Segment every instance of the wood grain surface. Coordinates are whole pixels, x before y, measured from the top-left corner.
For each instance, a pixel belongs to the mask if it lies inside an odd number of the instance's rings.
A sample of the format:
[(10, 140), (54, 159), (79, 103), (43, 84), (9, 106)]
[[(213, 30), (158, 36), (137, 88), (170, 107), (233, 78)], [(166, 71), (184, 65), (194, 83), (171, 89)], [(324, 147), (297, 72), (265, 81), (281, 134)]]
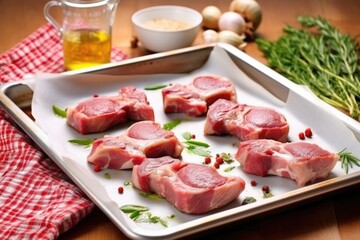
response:
[[(187, 238), (188, 239), (299, 239), (303, 240), (314, 239), (319, 240), (360, 239), (360, 184), (307, 202), (269, 213), (265, 213), (253, 218), (216, 228)], [(323, 16), (343, 32), (349, 33), (354, 36), (360, 34), (360, 0), (258, 0), (263, 12), (263, 20), (257, 31), (257, 35), (268, 39), (275, 40), (281, 35), (283, 27), (287, 24), (297, 26), (296, 16), (300, 15)], [(46, 0), (0, 0), (0, 54), (14, 46), (46, 22), (43, 16), (43, 10)], [(113, 30), (113, 45), (125, 52), (129, 57), (133, 57), (150, 54), (150, 52), (140, 47), (131, 49), (130, 42), (134, 35), (131, 23), (131, 15), (139, 9), (150, 6), (168, 4), (187, 6), (200, 11), (208, 5), (216, 5), (223, 11), (227, 11), (231, 0), (179, 0), (175, 1), (155, 0), (122, 0), (119, 5)], [(86, 239), (90, 240), (101, 239), (128, 239), (97, 207), (94, 212), (89, 215), (78, 224), (67, 232), (62, 234), (58, 239)], [(250, 43), (244, 51), (261, 62), (267, 63), (254, 43)], [(61, 11), (54, 10), (53, 12), (57, 19), (61, 19)], [(200, 33), (193, 45), (202, 44)]]

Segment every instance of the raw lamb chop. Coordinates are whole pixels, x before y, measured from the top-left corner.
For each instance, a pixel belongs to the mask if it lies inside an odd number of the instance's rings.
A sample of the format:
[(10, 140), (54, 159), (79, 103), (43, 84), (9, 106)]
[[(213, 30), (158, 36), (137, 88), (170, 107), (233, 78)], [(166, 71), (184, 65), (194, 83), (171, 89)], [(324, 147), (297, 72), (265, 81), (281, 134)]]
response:
[(225, 99), (236, 102), (236, 91), (232, 82), (226, 78), (212, 75), (206, 75), (202, 76), (199, 76), (193, 79), (191, 83), (186, 85), (175, 83), (167, 87), (162, 90), (164, 113), (183, 113), (189, 116), (199, 116), (204, 115), (207, 111), (208, 107), (218, 99)]
[(95, 97), (83, 101), (78, 104), (67, 109), (67, 123), (80, 133), (82, 134), (98, 132), (104, 131), (114, 126), (125, 122), (129, 120), (139, 121), (146, 120), (154, 120), (154, 112), (147, 100), (145, 93), (138, 90), (135, 87), (130, 86), (126, 87), (119, 88), (119, 96), (109, 97), (103, 96)]
[(222, 135), (229, 134), (235, 136), (240, 140), (263, 139), (271, 139), (283, 142), (287, 141), (289, 130), (289, 126), (284, 116), (280, 113), (272, 109), (264, 107), (249, 106), (249, 105), (235, 103), (224, 99), (219, 99), (209, 107), (209, 108), (206, 118), (204, 130), (204, 134), (209, 135)]
[(318, 146), (319, 145), (303, 142), (280, 143), (276, 141), (262, 139), (260, 140), (251, 140), (240, 143), (235, 157), (241, 164), (243, 170), (247, 173), (254, 174), (259, 176), (274, 175), (294, 179), (299, 186), (303, 186), (316, 180), (326, 178), (339, 159), (338, 155), (325, 150)]
[(132, 182), (135, 187), (145, 192), (153, 192), (166, 198), (171, 203), (177, 207), (180, 211), (191, 214), (201, 214), (223, 206), (229, 203), (238, 197), (245, 187), (245, 181), (239, 177), (230, 176), (226, 177), (221, 175), (212, 167), (200, 164), (183, 163), (180, 160), (169, 157), (163, 157), (161, 158), (146, 158), (140, 165), (134, 166), (132, 174)]
[(160, 124), (150, 121), (142, 121), (135, 123), (128, 128), (126, 132), (119, 136), (105, 136), (102, 138), (96, 139), (93, 143), (91, 151), (87, 159), (91, 163), (97, 165), (101, 168), (128, 169), (132, 168), (134, 165), (139, 164), (147, 157), (154, 157), (171, 156), (176, 158), (180, 156), (183, 149), (183, 147), (176, 137), (173, 132), (162, 129)]

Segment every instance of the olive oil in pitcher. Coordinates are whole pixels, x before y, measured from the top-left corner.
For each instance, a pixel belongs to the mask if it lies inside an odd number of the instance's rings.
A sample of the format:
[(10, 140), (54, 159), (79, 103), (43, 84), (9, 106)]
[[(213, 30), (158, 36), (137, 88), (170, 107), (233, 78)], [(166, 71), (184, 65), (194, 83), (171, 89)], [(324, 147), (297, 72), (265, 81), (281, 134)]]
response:
[[(64, 64), (67, 70), (72, 70), (94, 66), (110, 62), (112, 38), (112, 28), (119, 0), (49, 0), (44, 7), (44, 16), (58, 31), (62, 39), (63, 45)], [(50, 13), (51, 7), (61, 7), (63, 11), (62, 25), (60, 24), (54, 19)]]
[(71, 70), (94, 66), (105, 63), (109, 62), (111, 51), (111, 36), (104, 31), (91, 29), (78, 29), (76, 30), (64, 32), (63, 41), (64, 59), (64, 63), (66, 68)]

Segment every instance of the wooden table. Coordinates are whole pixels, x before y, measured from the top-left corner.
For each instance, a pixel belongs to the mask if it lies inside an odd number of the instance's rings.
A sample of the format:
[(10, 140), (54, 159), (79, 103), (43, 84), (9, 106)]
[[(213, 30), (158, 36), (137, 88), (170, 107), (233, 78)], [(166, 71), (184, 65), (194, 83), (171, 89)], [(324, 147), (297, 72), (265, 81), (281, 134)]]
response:
[[(325, 197), (274, 212), (265, 214), (246, 221), (239, 222), (195, 236), (193, 238), (232, 239), (324, 239), (328, 240), (347, 239), (360, 239), (360, 184)], [(274, 40), (279, 37), (285, 24), (296, 25), (296, 15), (318, 15), (326, 18), (343, 32), (355, 35), (360, 33), (360, 1), (354, 0), (258, 0), (263, 12), (263, 20), (256, 34), (269, 39)], [(0, 45), (0, 53), (5, 52), (46, 22), (42, 10), (46, 0), (0, 0), (0, 28), (1, 32)], [(231, 0), (179, 0), (175, 1), (157, 0), (138, 1), (134, 0), (122, 0), (119, 5), (114, 28), (113, 43), (131, 57), (149, 54), (144, 48), (131, 48), (130, 43), (133, 33), (130, 20), (133, 12), (144, 7), (163, 4), (172, 4), (188, 6), (201, 11), (206, 5), (216, 5), (223, 11), (227, 10)], [(128, 239), (98, 208), (95, 211), (70, 230), (60, 236), (60, 239)], [(266, 62), (254, 43), (250, 43), (244, 51), (265, 64)], [(193, 44), (202, 44), (200, 35)], [(56, 15), (60, 17), (60, 12), (54, 11)]]

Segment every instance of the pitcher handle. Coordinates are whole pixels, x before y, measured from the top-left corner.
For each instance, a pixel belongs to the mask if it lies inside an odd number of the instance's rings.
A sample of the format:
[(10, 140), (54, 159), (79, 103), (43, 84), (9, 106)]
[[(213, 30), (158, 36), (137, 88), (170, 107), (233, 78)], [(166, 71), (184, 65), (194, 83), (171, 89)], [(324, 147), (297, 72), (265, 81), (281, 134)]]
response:
[(59, 1), (52, 0), (52, 1), (47, 2), (45, 6), (44, 7), (44, 15), (47, 21), (52, 24), (59, 33), (61, 35), (63, 30), (53, 17), (51, 16), (50, 12), (50, 8), (56, 6), (57, 6), (61, 7), (62, 3)]

